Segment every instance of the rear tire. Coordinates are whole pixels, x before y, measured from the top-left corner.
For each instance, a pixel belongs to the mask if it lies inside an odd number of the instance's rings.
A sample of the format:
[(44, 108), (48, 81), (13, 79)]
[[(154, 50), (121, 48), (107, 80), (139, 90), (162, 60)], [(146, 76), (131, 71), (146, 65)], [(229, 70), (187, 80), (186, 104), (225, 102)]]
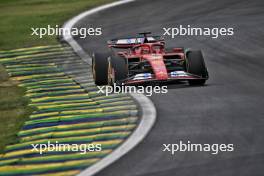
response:
[(207, 69), (205, 65), (204, 59), (202, 55), (201, 51), (190, 51), (186, 53), (187, 57), (187, 72), (192, 74), (195, 75), (200, 76), (203, 78), (201, 79), (188, 80), (189, 84), (192, 85), (204, 85), (208, 77), (208, 74)]
[(96, 85), (107, 85), (108, 83), (108, 74), (109, 60), (108, 62), (109, 54), (107, 53), (94, 53), (93, 57), (92, 58), (92, 68), (94, 80)]

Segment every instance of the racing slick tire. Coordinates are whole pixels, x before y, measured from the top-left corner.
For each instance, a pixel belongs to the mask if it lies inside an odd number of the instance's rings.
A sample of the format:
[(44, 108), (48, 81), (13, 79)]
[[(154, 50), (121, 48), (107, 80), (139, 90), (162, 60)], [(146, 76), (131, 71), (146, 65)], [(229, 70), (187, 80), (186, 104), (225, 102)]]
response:
[(112, 85), (113, 83), (120, 84), (122, 83), (120, 82), (128, 77), (128, 67), (126, 59), (117, 55), (111, 57), (111, 63), (112, 69), (114, 73), (113, 76), (114, 74), (112, 81)]
[(208, 77), (208, 73), (207, 70), (202, 53), (199, 49), (198, 51), (188, 51), (186, 55), (187, 57), (187, 72), (194, 75), (201, 76), (202, 78), (203, 79), (198, 79), (188, 80), (190, 86), (191, 85), (204, 85)]
[(94, 53), (92, 59), (92, 67), (93, 77), (96, 85), (106, 85), (108, 84), (108, 80), (109, 58), (109, 54), (107, 53)]

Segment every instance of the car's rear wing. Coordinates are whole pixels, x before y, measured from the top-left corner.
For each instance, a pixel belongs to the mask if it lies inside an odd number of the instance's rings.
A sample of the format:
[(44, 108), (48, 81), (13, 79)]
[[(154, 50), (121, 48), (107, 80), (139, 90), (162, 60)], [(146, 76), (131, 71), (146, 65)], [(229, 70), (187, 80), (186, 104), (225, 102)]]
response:
[(139, 44), (146, 43), (146, 39), (147, 41), (147, 43), (162, 42), (164, 42), (164, 38), (160, 36), (149, 36), (146, 38), (140, 36), (140, 37), (123, 38), (119, 39), (114, 39), (110, 40), (107, 42), (109, 47), (118, 48), (130, 48), (134, 46)]

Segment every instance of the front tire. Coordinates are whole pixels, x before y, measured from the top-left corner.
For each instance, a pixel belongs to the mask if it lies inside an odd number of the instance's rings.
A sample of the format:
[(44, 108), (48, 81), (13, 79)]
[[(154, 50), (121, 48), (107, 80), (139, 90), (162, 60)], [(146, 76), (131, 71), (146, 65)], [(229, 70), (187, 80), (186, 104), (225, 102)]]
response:
[(107, 53), (94, 53), (93, 57), (92, 58), (92, 69), (94, 80), (96, 85), (107, 85), (108, 83), (108, 78), (109, 58), (109, 54)]
[(188, 80), (190, 86), (191, 85), (204, 85), (208, 77), (208, 73), (207, 70), (202, 53), (201, 51), (188, 51), (186, 55), (187, 57), (187, 72), (194, 75), (200, 76), (203, 79), (198, 79)]

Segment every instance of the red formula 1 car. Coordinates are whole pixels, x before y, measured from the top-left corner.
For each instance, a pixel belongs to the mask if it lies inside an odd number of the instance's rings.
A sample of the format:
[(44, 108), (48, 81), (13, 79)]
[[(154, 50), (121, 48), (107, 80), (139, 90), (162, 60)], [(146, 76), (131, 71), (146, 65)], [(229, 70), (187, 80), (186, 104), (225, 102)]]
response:
[(184, 48), (174, 48), (168, 51), (165, 48), (165, 43), (163, 38), (159, 36), (148, 36), (149, 32), (140, 33), (143, 37), (136, 37), (124, 39), (114, 39), (107, 42), (111, 52), (107, 53), (94, 53), (92, 59), (92, 64), (94, 80), (97, 85), (103, 85), (124, 84), (126, 85), (143, 83), (148, 82), (163, 82), (175, 80), (184, 80), (188, 81), (190, 85), (203, 85), (208, 78), (208, 73), (201, 51), (184, 50)]

